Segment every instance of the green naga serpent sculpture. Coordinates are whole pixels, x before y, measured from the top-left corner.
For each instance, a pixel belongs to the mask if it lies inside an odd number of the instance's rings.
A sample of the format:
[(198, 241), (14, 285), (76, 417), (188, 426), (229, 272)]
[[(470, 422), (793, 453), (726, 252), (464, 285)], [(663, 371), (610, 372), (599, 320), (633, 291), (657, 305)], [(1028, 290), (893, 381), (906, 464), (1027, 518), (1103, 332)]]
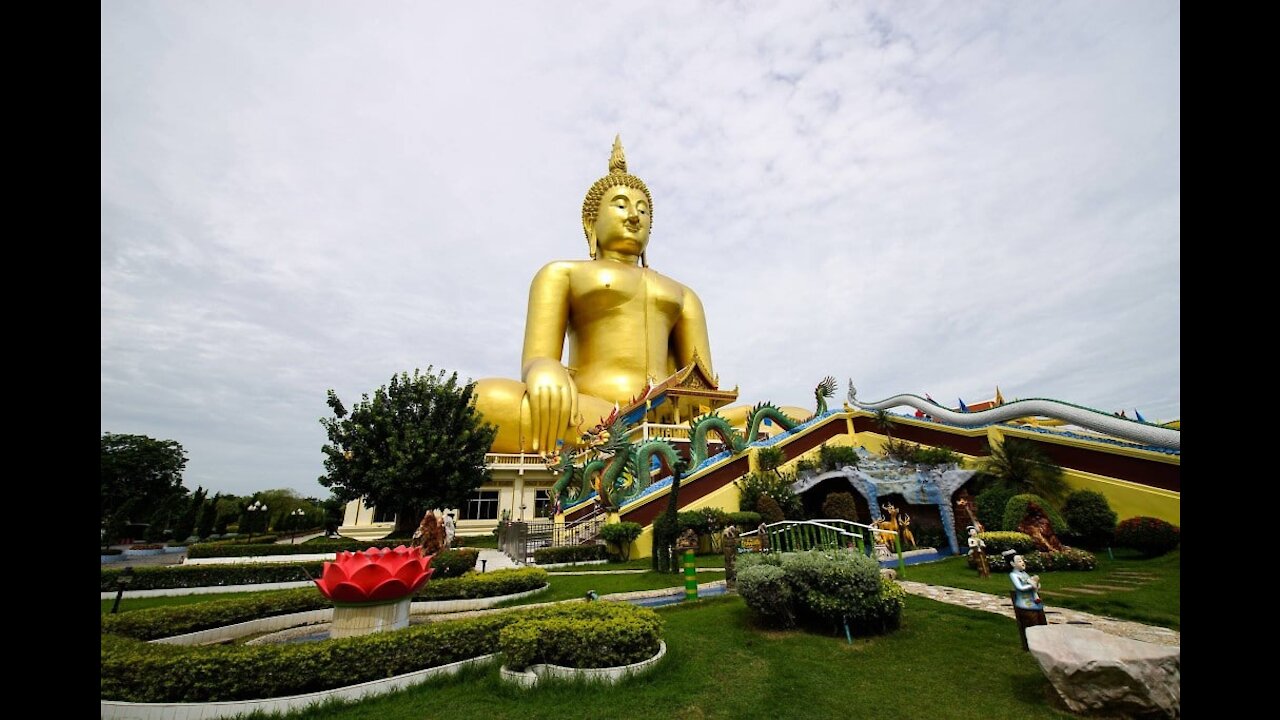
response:
[(616, 510), (648, 488), (652, 480), (650, 469), (654, 457), (658, 457), (664, 476), (673, 473), (682, 463), (678, 450), (669, 441), (657, 439), (646, 442), (638, 446), (625, 440), (628, 428), (622, 419), (614, 420), (604, 431), (589, 434), (588, 449), (578, 456), (588, 458), (581, 467), (575, 465), (571, 456), (564, 454), (555, 459), (552, 470), (560, 475), (550, 492), (558, 512), (568, 502), (572, 502), (584, 497), (589, 490), (594, 489), (602, 506), (609, 510)]
[[(748, 416), (745, 435), (736, 430), (724, 417), (713, 411), (690, 422), (689, 462), (684, 464), (674, 443), (660, 439), (651, 440), (637, 446), (624, 440), (630, 428), (620, 419), (615, 419), (604, 429), (589, 433), (585, 436), (588, 448), (576, 456), (585, 463), (577, 466), (573, 457), (566, 453), (550, 458), (551, 470), (559, 475), (550, 492), (556, 512), (594, 490), (604, 508), (614, 511), (643, 493), (653, 481), (650, 471), (654, 456), (658, 458), (664, 477), (683, 467), (696, 468), (708, 458), (708, 437), (714, 432), (733, 455), (742, 452), (749, 446), (749, 438), (755, 438), (766, 418), (787, 432), (802, 424), (771, 403), (761, 402), (752, 408)], [(825, 399), (834, 395), (835, 379), (827, 376), (816, 388), (817, 410), (815, 417), (827, 411)]]

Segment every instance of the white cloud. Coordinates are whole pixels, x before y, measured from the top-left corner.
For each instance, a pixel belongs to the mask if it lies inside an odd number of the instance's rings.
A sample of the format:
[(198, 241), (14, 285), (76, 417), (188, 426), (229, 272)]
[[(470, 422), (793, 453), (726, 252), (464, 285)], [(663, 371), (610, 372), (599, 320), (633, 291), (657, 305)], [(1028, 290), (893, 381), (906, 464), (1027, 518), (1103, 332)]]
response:
[(1048, 396), (1109, 410), (1138, 408), (1150, 420), (1179, 416), (1180, 157), (1179, 10), (1162, 2), (1092, 4), (704, 3), (608, 6), (580, 1), (464, 7), (408, 3), (197, 2), (102, 3), (102, 429), (176, 439), (190, 451), (187, 484), (237, 492), (283, 486), (319, 496), (326, 388), (350, 402), (402, 371), (433, 364), (472, 377), (517, 375), (528, 282), (541, 263), (586, 255), (578, 218), (583, 192), (605, 170), (611, 138), (621, 132), (631, 166), (656, 195), (651, 265), (697, 289), (707, 309), (717, 371), (748, 400), (807, 405), (821, 376), (853, 377), (864, 399), (925, 390), (942, 402), (985, 400), (998, 382), (1006, 397)]

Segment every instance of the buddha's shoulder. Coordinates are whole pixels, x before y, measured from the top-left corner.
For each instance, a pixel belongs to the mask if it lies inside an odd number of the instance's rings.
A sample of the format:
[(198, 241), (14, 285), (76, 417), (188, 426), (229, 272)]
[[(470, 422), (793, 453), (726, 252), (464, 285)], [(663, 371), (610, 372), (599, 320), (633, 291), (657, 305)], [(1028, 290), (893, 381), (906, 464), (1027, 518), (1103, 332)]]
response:
[(583, 271), (584, 267), (590, 264), (590, 261), (570, 260), (551, 261), (540, 269), (535, 277), (559, 276), (568, 275)]

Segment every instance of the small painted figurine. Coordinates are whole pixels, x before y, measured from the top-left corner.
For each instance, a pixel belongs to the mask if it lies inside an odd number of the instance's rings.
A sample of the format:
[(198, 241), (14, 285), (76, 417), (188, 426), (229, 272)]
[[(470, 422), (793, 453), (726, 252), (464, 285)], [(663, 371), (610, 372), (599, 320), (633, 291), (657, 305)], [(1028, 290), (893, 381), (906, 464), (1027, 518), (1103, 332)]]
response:
[(1043, 610), (1044, 606), (1039, 595), (1040, 583), (1038, 575), (1029, 575), (1026, 571), (1026, 563), (1022, 556), (1015, 554), (1012, 560), (1013, 570), (1008, 574), (1015, 589), (1014, 604), (1015, 608), (1026, 610)]
[(978, 530), (973, 526), (969, 526), (967, 543), (969, 548), (969, 556), (975, 563), (979, 572), (980, 577), (985, 578), (990, 576), (989, 566), (985, 554), (985, 542), (978, 535)]

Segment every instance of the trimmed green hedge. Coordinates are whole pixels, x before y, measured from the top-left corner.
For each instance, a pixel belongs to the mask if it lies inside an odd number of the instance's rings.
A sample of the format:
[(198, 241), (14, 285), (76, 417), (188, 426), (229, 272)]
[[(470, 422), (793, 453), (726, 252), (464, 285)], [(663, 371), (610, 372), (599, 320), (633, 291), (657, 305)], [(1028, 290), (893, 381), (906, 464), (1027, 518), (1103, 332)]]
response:
[(427, 623), (402, 630), (320, 642), (292, 644), (183, 646), (149, 643), (113, 635), (102, 635), (100, 675), (101, 698), (134, 702), (209, 702), (277, 697), (326, 690), (384, 678), (472, 658), (498, 651), (498, 631), (522, 617), (514, 612), (456, 621)]
[[(302, 581), (317, 579), (321, 576), (324, 561), (317, 562), (210, 565), (148, 566), (135, 567), (133, 580), (127, 590), (187, 588)], [(468, 548), (441, 552), (433, 558), (431, 565), (435, 570), (431, 579), (438, 580), (460, 576), (474, 569), (480, 550)], [(111, 567), (102, 567), (100, 591), (116, 591), (115, 578), (124, 570), (115, 564)]]
[(373, 548), (394, 547), (408, 544), (411, 540), (399, 539), (382, 539), (369, 541), (317, 538), (303, 543), (287, 544), (276, 544), (272, 542), (257, 542), (255, 537), (255, 544), (215, 542), (200, 543), (191, 545), (188, 550), (188, 557), (193, 558), (228, 557), (249, 557), (320, 553), (346, 551), (358, 552)]
[[(1096, 557), (1087, 551), (1068, 547), (1061, 551), (1044, 552), (1038, 551), (1023, 554), (1027, 572), (1032, 573), (1067, 570), (1090, 571), (1096, 569)], [(990, 571), (995, 572), (1011, 572), (1011, 562), (1002, 556), (988, 556)]]
[(432, 576), (433, 581), (462, 576), (475, 569), (480, 551), (474, 548), (462, 548), (462, 549), (443, 551), (436, 554), (431, 562), (431, 566), (435, 571)]
[(583, 545), (541, 548), (534, 551), (534, 562), (540, 564), (548, 564), (578, 562), (608, 559), (606, 545), (598, 544)]
[(504, 655), (504, 663), (509, 669), (522, 670), (530, 665), (545, 663), (578, 668), (611, 667), (636, 663), (651, 658), (658, 652), (662, 622), (653, 610), (625, 603), (593, 602), (585, 604), (562, 605), (529, 613), (527, 618), (503, 628), (499, 634), (500, 647)]
[(417, 601), (438, 601), (443, 600), (485, 598), (524, 592), (542, 587), (548, 583), (548, 572), (540, 568), (513, 568), (484, 573), (473, 572), (459, 577), (440, 580), (431, 579), (413, 598)]
[(656, 654), (660, 621), (653, 611), (623, 603), (576, 603), (546, 608), (525, 608), (468, 619), (427, 623), (402, 630), (319, 642), (294, 644), (185, 646), (150, 643), (107, 633), (101, 637), (100, 685), (102, 699), (149, 703), (170, 702), (210, 702), (277, 697), (326, 690), (389, 677), (498, 652), (503, 630), (516, 624), (543, 623), (532, 633), (515, 633), (509, 641), (513, 655), (522, 662), (552, 662), (579, 668), (635, 662)]
[[(282, 563), (243, 565), (143, 566), (135, 567), (133, 579), (126, 589), (133, 590), (209, 587), (233, 585), (302, 581), (319, 578), (323, 567), (322, 562), (292, 564)], [(100, 588), (102, 592), (116, 591), (115, 578), (124, 570), (115, 564), (111, 567), (102, 567)]]
[(737, 526), (743, 531), (748, 531), (755, 530), (761, 522), (761, 517), (758, 512), (750, 511), (741, 511), (728, 514), (728, 522)]
[(1036, 550), (1035, 541), (1025, 533), (1009, 531), (979, 532), (978, 537), (985, 542), (985, 552), (988, 557), (999, 556), (1005, 551), (1012, 549), (1019, 554), (1026, 554)]
[(300, 588), (260, 594), (254, 597), (211, 601), (191, 605), (159, 607), (102, 616), (101, 632), (143, 640), (150, 640), (174, 636), (261, 618), (332, 607), (332, 603), (315, 588)]
[(1156, 557), (1172, 551), (1180, 543), (1180, 527), (1158, 518), (1146, 516), (1139, 516), (1123, 520), (1116, 528), (1114, 542), (1117, 547), (1131, 548), (1137, 550), (1147, 557)]

